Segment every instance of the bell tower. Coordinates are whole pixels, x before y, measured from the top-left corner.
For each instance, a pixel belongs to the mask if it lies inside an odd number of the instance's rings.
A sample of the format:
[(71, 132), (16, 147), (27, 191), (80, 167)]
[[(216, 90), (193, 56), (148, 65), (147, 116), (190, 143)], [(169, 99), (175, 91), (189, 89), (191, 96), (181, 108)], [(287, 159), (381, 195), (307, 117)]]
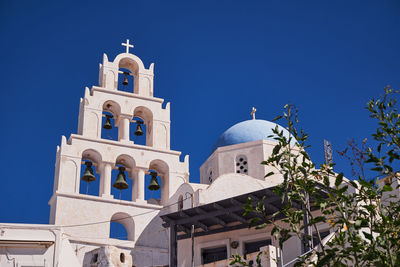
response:
[[(162, 228), (158, 214), (180, 185), (189, 181), (189, 157), (185, 155), (184, 162), (180, 161), (181, 152), (170, 150), (170, 102), (163, 107), (164, 100), (153, 96), (154, 62), (147, 70), (139, 57), (128, 51), (134, 46), (128, 42), (121, 44), (126, 47), (126, 51), (120, 54), (111, 62), (104, 53), (99, 73), (99, 86), (94, 86), (90, 89), (85, 87), (84, 97), (80, 99), (78, 126), (78, 133), (70, 135), (68, 139), (62, 135), (61, 145), (57, 146), (53, 194), (49, 202), (51, 209), (49, 223), (64, 226), (64, 232), (69, 235), (69, 239), (78, 242), (112, 244), (118, 241), (109, 237), (110, 229), (110, 221), (115, 220), (124, 225), (128, 235), (127, 246), (133, 249), (137, 243), (142, 247), (168, 248), (167, 240), (150, 240), (142, 239), (142, 233), (156, 231)], [(98, 179), (98, 195), (90, 195), (82, 193), (81, 180), (90, 183)], [(145, 188), (146, 178), (150, 181), (150, 190), (161, 190), (161, 199), (145, 199)], [(122, 200), (112, 193), (112, 187), (121, 190), (131, 190), (131, 200)], [(105, 138), (104, 133), (114, 130), (116, 134), (113, 138)], [(135, 142), (136, 137), (145, 139), (140, 143)]]

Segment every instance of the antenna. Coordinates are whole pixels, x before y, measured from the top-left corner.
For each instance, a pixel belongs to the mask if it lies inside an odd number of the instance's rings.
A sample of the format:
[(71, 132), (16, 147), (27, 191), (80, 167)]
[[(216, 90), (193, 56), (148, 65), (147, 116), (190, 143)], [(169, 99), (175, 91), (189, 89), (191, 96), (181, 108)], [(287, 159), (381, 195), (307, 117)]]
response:
[(323, 141), (324, 145), (324, 152), (325, 160), (325, 164), (333, 164), (333, 160), (332, 147), (330, 142), (324, 139)]

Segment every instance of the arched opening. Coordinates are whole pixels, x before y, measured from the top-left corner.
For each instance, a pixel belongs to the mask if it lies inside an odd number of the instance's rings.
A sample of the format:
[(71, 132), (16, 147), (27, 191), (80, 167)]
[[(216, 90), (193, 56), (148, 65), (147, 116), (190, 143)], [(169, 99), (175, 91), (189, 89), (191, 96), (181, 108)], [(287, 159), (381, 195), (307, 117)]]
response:
[[(111, 193), (114, 197), (114, 199), (130, 201), (132, 201), (132, 195), (131, 193), (133, 185), (132, 181), (132, 177), (129, 176), (129, 173), (123, 165), (117, 164), (112, 170), (111, 174), (112, 180), (112, 184)], [(126, 183), (126, 188), (121, 188), (121, 184), (123, 184)]]
[[(161, 204), (161, 189), (163, 185), (163, 182), (159, 174), (156, 170), (150, 169), (149, 168), (149, 172), (145, 174), (145, 200), (149, 201), (147, 203), (159, 205)], [(156, 190), (151, 190), (149, 189), (150, 185), (155, 183), (154, 182), (152, 183), (153, 176), (154, 176), (157, 182), (160, 187), (160, 189)], [(154, 173), (155, 174), (157, 174), (155, 177)], [(151, 173), (153, 173), (153, 174), (152, 176)]]
[(236, 158), (235, 162), (236, 168), (236, 173), (247, 174), (248, 174), (248, 166), (247, 157), (244, 155), (238, 155)]
[(128, 69), (124, 68), (120, 68), (118, 74), (118, 90), (132, 93), (134, 90), (134, 81), (135, 79), (133, 73)]
[(81, 175), (79, 191), (80, 194), (85, 194), (90, 195), (99, 196), (100, 178), (100, 171), (101, 167), (100, 166), (102, 161), (100, 153), (94, 150), (90, 149), (86, 150), (82, 153), (81, 170)]
[[(167, 201), (169, 197), (169, 167), (167, 163), (161, 160), (157, 159), (152, 161), (151, 161), (149, 166), (149, 170), (157, 173), (157, 179), (160, 186), (160, 189), (151, 193), (151, 192), (147, 192), (148, 187), (146, 186), (146, 194), (147, 193), (148, 193), (149, 199), (157, 197), (161, 200), (160, 204), (165, 204)], [(147, 185), (148, 182), (150, 186), (151, 178), (151, 176), (150, 179), (146, 178), (146, 185)]]
[(134, 183), (133, 184), (134, 176), (134, 172), (136, 164), (134, 160), (131, 156), (123, 154), (123, 155), (118, 156), (115, 163), (115, 167), (113, 169), (111, 174), (112, 184), (111, 194), (113, 195), (115, 199), (125, 200), (128, 201), (132, 201), (132, 196), (134, 188), (133, 189)]
[(153, 114), (150, 109), (147, 108), (142, 106), (140, 106), (135, 108), (133, 117), (142, 120), (145, 127), (145, 131), (143, 131), (145, 139), (145, 140), (141, 141), (147, 146), (153, 146), (153, 134), (152, 130), (153, 126)]
[(126, 213), (120, 212), (118, 212), (112, 216), (110, 223), (110, 233), (109, 237), (123, 240), (127, 240), (134, 241), (135, 239), (135, 226), (134, 222), (133, 217)]
[(143, 119), (139, 117), (133, 117), (132, 122), (131, 124), (130, 122), (130, 140), (133, 140), (135, 144), (144, 145), (146, 145), (146, 125)]
[[(118, 82), (120, 86), (119, 87), (122, 91), (133, 92), (137, 93), (138, 87), (138, 79), (137, 79), (139, 71), (139, 66), (137, 62), (136, 62), (131, 58), (122, 58), (119, 62), (118, 66), (119, 68), (119, 73)], [(122, 84), (124, 81), (126, 76), (128, 83), (127, 85)], [(124, 74), (128, 72), (128, 75)]]
[(104, 139), (114, 140), (117, 141), (118, 139), (118, 129), (117, 120), (120, 113), (120, 106), (116, 103), (113, 101), (106, 101), (103, 105), (102, 119), (101, 130), (101, 138)]

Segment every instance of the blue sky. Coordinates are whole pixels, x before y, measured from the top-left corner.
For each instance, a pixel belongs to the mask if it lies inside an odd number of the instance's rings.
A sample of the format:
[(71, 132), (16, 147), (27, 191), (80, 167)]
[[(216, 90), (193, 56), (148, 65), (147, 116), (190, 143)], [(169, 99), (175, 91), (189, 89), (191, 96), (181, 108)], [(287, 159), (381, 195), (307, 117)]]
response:
[[(79, 98), (83, 96), (85, 86), (98, 85), (98, 67), (104, 52), (112, 59), (125, 49), (119, 45), (129, 37), (136, 47), (131, 51), (142, 59), (146, 67), (155, 62), (155, 96), (171, 102), (172, 148), (190, 155), (191, 181), (199, 181), (199, 167), (207, 158), (217, 138), (233, 124), (250, 118), (251, 106), (257, 107), (256, 118), (270, 120), (282, 112), (285, 103), (294, 103), (300, 111), (300, 124), (310, 135), (310, 154), (317, 165), (323, 161), (323, 138), (331, 141), (334, 151), (344, 149), (348, 139), (362, 140), (371, 134), (375, 126), (364, 107), (367, 100), (382, 93), (382, 88), (388, 84), (400, 90), (400, 2), (379, 0), (373, 1), (113, 1), (0, 1), (0, 45), (2, 56), (0, 67), (2, 109), (0, 139), (0, 158), (2, 165), (0, 192), (0, 222), (18, 222), (47, 223), (49, 214), (48, 202), (52, 193), (56, 146), (60, 144), (61, 135), (69, 136), (77, 131)], [(338, 170), (343, 170), (348, 177), (352, 173), (346, 162), (334, 154)]]

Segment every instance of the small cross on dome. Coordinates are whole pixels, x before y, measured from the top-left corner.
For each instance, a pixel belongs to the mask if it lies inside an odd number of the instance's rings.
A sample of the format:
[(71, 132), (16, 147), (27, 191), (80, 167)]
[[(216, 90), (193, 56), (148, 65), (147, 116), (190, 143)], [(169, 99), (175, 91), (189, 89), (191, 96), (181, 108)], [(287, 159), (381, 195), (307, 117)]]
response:
[(129, 39), (127, 39), (126, 43), (121, 43), (121, 45), (126, 47), (126, 53), (129, 53), (129, 48), (133, 48), (134, 46), (133, 45), (129, 43)]
[(250, 114), (252, 115), (253, 120), (255, 120), (255, 116), (256, 108), (254, 107), (252, 107), (252, 110)]

